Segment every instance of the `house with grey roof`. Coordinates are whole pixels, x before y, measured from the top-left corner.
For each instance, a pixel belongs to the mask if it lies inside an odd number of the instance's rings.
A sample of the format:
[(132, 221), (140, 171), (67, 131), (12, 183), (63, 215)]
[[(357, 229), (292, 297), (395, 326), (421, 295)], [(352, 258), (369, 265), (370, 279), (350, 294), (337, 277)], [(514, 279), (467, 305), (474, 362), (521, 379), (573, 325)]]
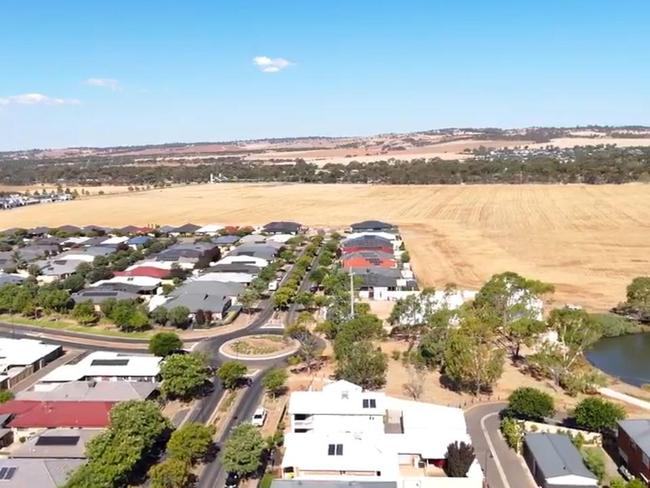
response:
[(87, 262), (88, 261), (77, 259), (56, 259), (48, 261), (36, 263), (40, 266), (40, 271), (44, 281), (56, 279), (63, 279), (76, 272), (76, 270), (80, 264)]
[(299, 233), (302, 227), (300, 223), (289, 221), (278, 221), (274, 222), (270, 222), (263, 227), (263, 232), (271, 234), (292, 234), (294, 235)]
[(224, 318), (232, 304), (232, 299), (226, 296), (192, 293), (188, 294), (184, 294), (174, 297), (163, 305), (165, 308), (170, 309), (177, 307), (186, 307), (190, 312), (189, 318), (193, 319), (196, 314), (201, 309), (205, 314), (209, 314), (212, 320), (220, 320)]
[(67, 383), (61, 383), (52, 388), (44, 388), (33, 386), (27, 390), (15, 393), (15, 400), (38, 401), (42, 402), (51, 401), (64, 401), (117, 402), (133, 400), (147, 400), (156, 394), (157, 384), (152, 382), (108, 381), (72, 381)]
[(10, 487), (21, 487), (56, 488), (64, 486), (72, 472), (73, 472), (86, 462), (82, 459), (0, 459), (0, 485)]
[(240, 237), (236, 235), (222, 235), (224, 236), (219, 236), (213, 239), (212, 242), (222, 248), (227, 248), (239, 242)]
[(89, 301), (98, 308), (103, 303), (110, 299), (119, 300), (136, 300), (142, 298), (138, 293), (134, 292), (115, 289), (110, 287), (98, 286), (83, 289), (71, 295), (71, 298), (74, 303), (80, 303)]
[(20, 284), (26, 279), (22, 276), (17, 274), (8, 274), (0, 271), (0, 287), (9, 284)]
[(365, 220), (351, 225), (351, 229), (355, 232), (374, 231), (386, 231), (390, 232), (395, 230), (395, 225), (377, 220)]
[(279, 251), (278, 247), (274, 245), (270, 245), (265, 243), (266, 244), (248, 244), (239, 246), (229, 253), (229, 256), (248, 256), (260, 258), (270, 261), (276, 257)]
[(418, 290), (417, 282), (413, 279), (403, 277), (402, 271), (396, 268), (370, 267), (365, 268), (350, 268), (349, 270), (354, 275), (355, 279), (359, 284), (359, 293), (360, 297), (372, 300), (396, 300), (412, 294)]
[(529, 433), (525, 435), (523, 455), (535, 480), (541, 488), (585, 488), (598, 486), (598, 479), (585, 465), (581, 454), (571, 441), (568, 436), (562, 434), (540, 433)]
[(86, 444), (104, 431), (103, 429), (91, 428), (58, 428), (54, 429), (48, 429), (38, 435), (33, 436), (27, 439), (16, 449), (12, 450), (11, 455), (12, 459), (85, 459)]
[(626, 419), (618, 422), (618, 435), (617, 442), (619, 454), (624, 464), (633, 475), (650, 484), (650, 419)]

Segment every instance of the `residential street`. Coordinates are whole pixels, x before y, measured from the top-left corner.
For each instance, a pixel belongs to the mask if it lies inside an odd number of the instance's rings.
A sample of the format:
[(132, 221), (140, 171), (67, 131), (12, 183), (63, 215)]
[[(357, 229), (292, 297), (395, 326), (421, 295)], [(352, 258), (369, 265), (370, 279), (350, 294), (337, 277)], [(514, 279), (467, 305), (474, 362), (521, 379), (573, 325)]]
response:
[(507, 403), (483, 403), (470, 408), (465, 413), (468, 430), (472, 440), (477, 458), (481, 465), (485, 474), (489, 488), (536, 488), (536, 484), (522, 458), (512, 451), (502, 438), (499, 432), (499, 411), (506, 407)]

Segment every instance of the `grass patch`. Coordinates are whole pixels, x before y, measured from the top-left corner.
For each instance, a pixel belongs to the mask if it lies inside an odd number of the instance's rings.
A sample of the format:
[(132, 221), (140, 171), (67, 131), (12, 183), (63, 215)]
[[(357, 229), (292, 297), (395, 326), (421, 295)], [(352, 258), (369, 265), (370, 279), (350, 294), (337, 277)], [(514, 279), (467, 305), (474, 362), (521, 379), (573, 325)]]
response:
[(145, 339), (149, 338), (153, 333), (152, 331), (142, 332), (123, 332), (118, 330), (102, 328), (102, 325), (88, 326), (84, 326), (62, 320), (38, 319), (32, 319), (11, 315), (4, 314), (0, 316), (0, 321), (19, 326), (23, 325), (41, 327), (46, 329), (67, 331), (81, 333), (91, 335), (126, 338)]
[(231, 408), (237, 396), (237, 392), (235, 391), (228, 391), (225, 398), (220, 402), (218, 409), (219, 412), (225, 412)]
[(274, 480), (274, 476), (270, 473), (266, 473), (262, 478), (259, 487), (262, 488), (270, 488), (271, 485), (273, 480)]
[(271, 354), (282, 351), (287, 347), (288, 343), (283, 337), (279, 336), (263, 335), (265, 336), (253, 336), (238, 340), (232, 343), (230, 347), (235, 353), (246, 355), (264, 355)]

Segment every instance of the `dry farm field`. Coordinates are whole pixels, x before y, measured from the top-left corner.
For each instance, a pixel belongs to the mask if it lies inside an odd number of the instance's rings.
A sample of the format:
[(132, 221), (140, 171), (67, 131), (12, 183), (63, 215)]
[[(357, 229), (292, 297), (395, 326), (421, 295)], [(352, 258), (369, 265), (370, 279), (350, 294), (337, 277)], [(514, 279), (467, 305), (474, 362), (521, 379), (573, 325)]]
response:
[(411, 255), (414, 269), (421, 284), (439, 287), (451, 282), (464, 287), (477, 287), (494, 273), (510, 270), (556, 284), (556, 302), (579, 304), (602, 311), (624, 299), (625, 287), (634, 276), (650, 274), (650, 186), (641, 184), (592, 186), (584, 185), (531, 185), (413, 186), (247, 184), (205, 184), (136, 193), (125, 193), (92, 197), (70, 202), (35, 206), (0, 212), (0, 228), (71, 224), (126, 225), (202, 223), (263, 224), (271, 220), (294, 220), (311, 225), (338, 227), (366, 218), (382, 219), (399, 225)]

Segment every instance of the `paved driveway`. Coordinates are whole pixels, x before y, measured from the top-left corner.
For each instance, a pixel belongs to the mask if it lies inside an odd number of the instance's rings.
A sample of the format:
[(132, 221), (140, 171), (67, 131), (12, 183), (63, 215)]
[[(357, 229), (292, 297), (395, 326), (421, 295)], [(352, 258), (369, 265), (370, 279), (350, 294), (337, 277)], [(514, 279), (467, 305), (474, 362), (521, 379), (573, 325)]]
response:
[(499, 411), (505, 407), (507, 403), (478, 404), (465, 412), (468, 429), (474, 446), (477, 458), (481, 465), (486, 476), (489, 488), (536, 488), (537, 486), (522, 458), (509, 448), (499, 433)]

